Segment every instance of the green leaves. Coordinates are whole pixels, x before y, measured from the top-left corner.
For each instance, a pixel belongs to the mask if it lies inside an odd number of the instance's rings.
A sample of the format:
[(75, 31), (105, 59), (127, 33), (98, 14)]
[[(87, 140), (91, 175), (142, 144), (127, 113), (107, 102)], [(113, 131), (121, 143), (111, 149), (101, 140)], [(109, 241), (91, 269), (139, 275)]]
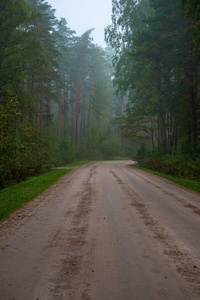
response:
[[(55, 11), (45, 0), (1, 0), (0, 5), (0, 29), (1, 33), (0, 40), (0, 171), (1, 187), (24, 179), (44, 171), (52, 166), (71, 160), (78, 156), (84, 158), (88, 156), (90, 151), (91, 156), (102, 158), (102, 147), (104, 140), (109, 141), (118, 130), (116, 123), (112, 123), (115, 112), (113, 101), (111, 77), (112, 77), (111, 53), (107, 53), (100, 47), (93, 44), (91, 34), (94, 29), (89, 29), (80, 37), (76, 37), (74, 31), (69, 28), (66, 19), (56, 20)], [(115, 106), (119, 110), (120, 105), (116, 101)]]
[[(199, 79), (198, 75), (199, 67), (199, 59), (200, 55), (198, 50), (192, 42), (191, 27), (191, 22), (187, 21), (181, 12), (179, 0), (156, 0), (132, 2), (132, 1), (116, 1), (113, 1), (113, 13), (112, 24), (106, 30), (107, 39), (115, 49), (116, 53), (114, 59), (116, 89), (118, 94), (127, 98), (129, 104), (126, 108), (126, 115), (121, 119), (121, 128), (123, 136), (130, 137), (136, 141), (142, 137), (147, 137), (147, 143), (151, 143), (153, 152), (156, 148), (163, 149), (163, 153), (172, 153), (175, 151), (180, 151), (183, 136), (188, 137), (187, 140), (194, 153), (197, 151), (199, 130), (197, 126), (199, 118), (198, 110), (199, 102), (197, 95), (197, 91), (199, 87)], [(197, 10), (199, 5), (194, 0), (193, 4)], [(185, 1), (187, 8), (190, 1)]]
[(185, 15), (188, 19), (188, 23), (190, 27), (190, 31), (192, 32), (193, 36), (193, 43), (199, 47), (200, 45), (200, 39), (199, 35), (200, 31), (200, 4), (198, 0), (191, 0), (193, 1), (186, 0), (182, 0), (182, 10)]

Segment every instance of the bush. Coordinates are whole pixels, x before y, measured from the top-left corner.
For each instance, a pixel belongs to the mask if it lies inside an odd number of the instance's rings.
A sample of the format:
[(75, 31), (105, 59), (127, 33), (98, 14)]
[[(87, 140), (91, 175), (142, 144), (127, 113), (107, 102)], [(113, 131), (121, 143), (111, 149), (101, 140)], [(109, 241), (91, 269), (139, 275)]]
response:
[(163, 158), (158, 158), (150, 159), (146, 161), (144, 166), (149, 169), (155, 171), (168, 175), (185, 179), (191, 179), (195, 180), (200, 181), (200, 158), (195, 159), (191, 159), (180, 157), (167, 157)]
[(50, 169), (58, 160), (58, 153), (56, 145), (48, 136), (38, 129), (29, 128), (28, 126), (21, 126), (16, 134), (16, 131), (11, 135), (4, 137), (4, 143), (1, 144), (0, 151), (0, 189), (5, 187), (19, 182), (25, 179), (33, 176), (38, 175)]
[(140, 146), (135, 155), (133, 155), (132, 159), (138, 163), (141, 167), (144, 167), (150, 155), (149, 151), (146, 148), (144, 144)]
[(69, 140), (65, 140), (61, 143), (60, 148), (61, 164), (66, 164), (74, 161), (77, 157), (77, 151), (76, 147), (71, 139), (67, 139)]

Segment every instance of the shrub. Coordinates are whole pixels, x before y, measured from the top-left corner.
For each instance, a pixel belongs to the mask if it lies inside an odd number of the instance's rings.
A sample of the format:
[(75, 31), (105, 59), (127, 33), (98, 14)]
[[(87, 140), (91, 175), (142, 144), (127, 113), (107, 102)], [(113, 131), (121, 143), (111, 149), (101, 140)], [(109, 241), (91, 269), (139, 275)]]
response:
[(145, 162), (145, 167), (154, 171), (155, 171), (168, 175), (185, 179), (193, 179), (199, 181), (200, 181), (200, 158), (192, 159), (190, 159), (182, 157), (167, 157), (163, 158), (158, 158), (150, 159)]
[(137, 151), (135, 155), (133, 155), (133, 160), (135, 160), (140, 166), (144, 167), (150, 155), (150, 154), (145, 145), (143, 144), (142, 144)]
[(60, 148), (61, 164), (66, 164), (71, 162), (75, 160), (77, 156), (77, 151), (76, 147), (71, 139), (67, 139), (69, 140), (65, 140), (61, 143)]
[[(16, 134), (15, 132), (11, 135), (4, 137), (4, 143), (1, 144), (0, 151), (0, 189), (5, 187), (19, 182), (25, 179), (33, 176), (38, 175), (50, 169), (58, 159), (58, 152), (50, 137), (49, 137), (40, 130), (35, 128), (30, 128), (27, 126), (21, 126)], [(12, 141), (9, 140), (12, 138)]]

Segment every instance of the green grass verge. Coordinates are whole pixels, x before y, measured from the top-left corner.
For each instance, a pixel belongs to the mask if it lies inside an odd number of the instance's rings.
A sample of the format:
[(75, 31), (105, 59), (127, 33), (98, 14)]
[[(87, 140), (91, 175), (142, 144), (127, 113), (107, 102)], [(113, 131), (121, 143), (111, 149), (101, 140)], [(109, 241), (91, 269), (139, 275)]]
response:
[(167, 175), (154, 171), (140, 167), (136, 164), (131, 166), (142, 170), (156, 175), (162, 177), (182, 186), (193, 191), (200, 193), (200, 182), (192, 180), (184, 179), (175, 177), (168, 175)]
[[(0, 190), (0, 221), (4, 220), (13, 212), (18, 209), (22, 207), (28, 202), (40, 194), (53, 184), (57, 182), (62, 176), (70, 172), (71, 170), (62, 168), (64, 169), (54, 169), (49, 172), (22, 182), (16, 185)], [(79, 166), (96, 161), (83, 161), (77, 160), (72, 163), (67, 165), (66, 167), (72, 167)]]
[(56, 169), (44, 174), (37, 177), (34, 177), (26, 181), (24, 181), (16, 185), (0, 190), (0, 221), (5, 220), (11, 213), (20, 208), (47, 189), (51, 185), (55, 183), (65, 174), (70, 172), (70, 170), (64, 169)]

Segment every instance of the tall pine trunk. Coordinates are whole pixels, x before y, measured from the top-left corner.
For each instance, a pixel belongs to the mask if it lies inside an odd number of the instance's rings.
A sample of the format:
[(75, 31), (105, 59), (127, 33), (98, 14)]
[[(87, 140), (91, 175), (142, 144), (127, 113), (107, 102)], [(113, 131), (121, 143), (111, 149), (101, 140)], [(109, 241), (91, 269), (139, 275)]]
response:
[(94, 91), (95, 80), (94, 80), (92, 85), (92, 89), (91, 94), (89, 108), (89, 158), (91, 158), (92, 152), (92, 139), (91, 141), (92, 135), (92, 106)]
[(75, 132), (76, 144), (78, 143), (78, 136), (79, 120), (79, 104), (80, 98), (79, 100), (80, 96), (80, 88), (81, 76), (81, 72), (79, 71), (77, 86), (76, 97), (76, 102), (75, 106), (76, 114)]
[(166, 154), (167, 152), (167, 143), (166, 128), (165, 113), (164, 104), (164, 100), (161, 93), (161, 76), (162, 75), (158, 74), (158, 90), (159, 94), (158, 105), (158, 115), (159, 139), (159, 146), (164, 153)]
[(66, 89), (65, 87), (63, 91), (64, 107), (64, 111), (63, 115), (64, 119), (64, 138), (68, 137), (67, 136), (67, 132), (68, 120), (68, 86), (66, 82)]
[(197, 85), (198, 72), (199, 60), (200, 60), (197, 48), (194, 44), (192, 40), (190, 32), (188, 31), (187, 43), (188, 51), (188, 56), (189, 62), (187, 66), (186, 73), (187, 80), (189, 85), (189, 96), (190, 118), (190, 132), (189, 130), (191, 137), (191, 144), (193, 152), (196, 153), (197, 151), (197, 147), (198, 127), (197, 123), (198, 101), (198, 83)]

